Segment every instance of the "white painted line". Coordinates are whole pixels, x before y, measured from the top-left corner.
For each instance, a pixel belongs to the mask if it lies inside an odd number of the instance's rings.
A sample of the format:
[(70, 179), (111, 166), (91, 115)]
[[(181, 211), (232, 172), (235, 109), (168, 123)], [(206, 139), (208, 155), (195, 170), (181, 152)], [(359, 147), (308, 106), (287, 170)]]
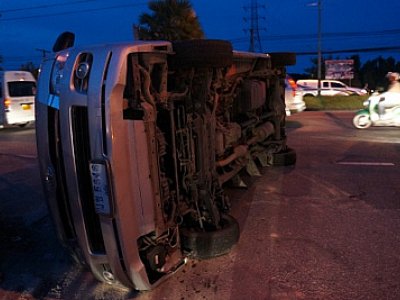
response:
[(337, 162), (337, 164), (346, 165), (357, 165), (374, 166), (392, 166), (396, 165), (394, 163), (376, 162)]

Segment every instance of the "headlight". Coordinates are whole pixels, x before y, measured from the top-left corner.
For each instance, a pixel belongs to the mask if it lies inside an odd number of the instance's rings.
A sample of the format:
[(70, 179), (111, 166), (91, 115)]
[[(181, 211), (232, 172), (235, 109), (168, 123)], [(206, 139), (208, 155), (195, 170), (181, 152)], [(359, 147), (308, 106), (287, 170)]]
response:
[(64, 70), (65, 64), (69, 55), (68, 53), (62, 53), (58, 55), (57, 56), (54, 63), (52, 71), (51, 78), (50, 90), (51, 94), (55, 95), (59, 95), (60, 93), (60, 89), (63, 76), (63, 72)]
[(365, 100), (363, 103), (364, 106), (369, 106), (370, 100)]

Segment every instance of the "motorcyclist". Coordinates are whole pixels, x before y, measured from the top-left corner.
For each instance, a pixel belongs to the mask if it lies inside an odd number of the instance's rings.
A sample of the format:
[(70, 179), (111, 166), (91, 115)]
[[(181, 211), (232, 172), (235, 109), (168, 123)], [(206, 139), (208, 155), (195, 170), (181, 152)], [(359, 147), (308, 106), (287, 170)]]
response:
[(389, 81), (389, 86), (387, 92), (385, 92), (382, 96), (381, 100), (378, 104), (378, 110), (379, 116), (381, 119), (384, 115), (386, 109), (391, 108), (395, 106), (399, 106), (400, 104), (400, 84), (399, 80), (400, 78), (400, 74), (396, 72), (389, 72), (386, 76), (386, 77)]

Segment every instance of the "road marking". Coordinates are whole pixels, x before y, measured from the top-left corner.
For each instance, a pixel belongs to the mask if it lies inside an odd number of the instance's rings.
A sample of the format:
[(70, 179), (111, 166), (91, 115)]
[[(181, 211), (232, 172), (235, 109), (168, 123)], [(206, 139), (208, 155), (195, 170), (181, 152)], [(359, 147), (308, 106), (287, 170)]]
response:
[(374, 166), (392, 166), (396, 165), (394, 163), (378, 162), (336, 162), (337, 164), (346, 165), (357, 165)]

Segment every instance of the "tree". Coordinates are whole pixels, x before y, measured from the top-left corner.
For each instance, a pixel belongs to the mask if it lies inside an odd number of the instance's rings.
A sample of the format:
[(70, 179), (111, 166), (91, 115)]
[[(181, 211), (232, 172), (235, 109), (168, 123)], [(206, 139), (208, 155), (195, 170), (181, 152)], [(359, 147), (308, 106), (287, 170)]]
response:
[(36, 67), (32, 62), (28, 62), (28, 63), (21, 65), (20, 70), (24, 71), (28, 71), (32, 73), (32, 74), (36, 79), (38, 78), (39, 68)]
[(396, 62), (396, 60), (392, 57), (384, 58), (380, 56), (377, 59), (369, 60), (361, 67), (360, 71), (361, 75), (361, 79), (364, 84), (368, 84), (368, 87), (372, 89), (380, 89), (378, 88), (386, 89), (388, 85), (388, 82), (385, 75), (389, 72), (400, 72), (400, 62)]
[(358, 55), (353, 55), (348, 58), (349, 59), (350, 59), (354, 61), (353, 67), (355, 75), (356, 76), (360, 74), (361, 64), (360, 56)]
[(149, 1), (149, 8), (152, 12), (152, 14), (145, 13), (140, 16), (138, 32), (139, 39), (146, 40), (183, 40), (204, 38), (204, 33), (189, 0), (158, 0), (158, 1)]

